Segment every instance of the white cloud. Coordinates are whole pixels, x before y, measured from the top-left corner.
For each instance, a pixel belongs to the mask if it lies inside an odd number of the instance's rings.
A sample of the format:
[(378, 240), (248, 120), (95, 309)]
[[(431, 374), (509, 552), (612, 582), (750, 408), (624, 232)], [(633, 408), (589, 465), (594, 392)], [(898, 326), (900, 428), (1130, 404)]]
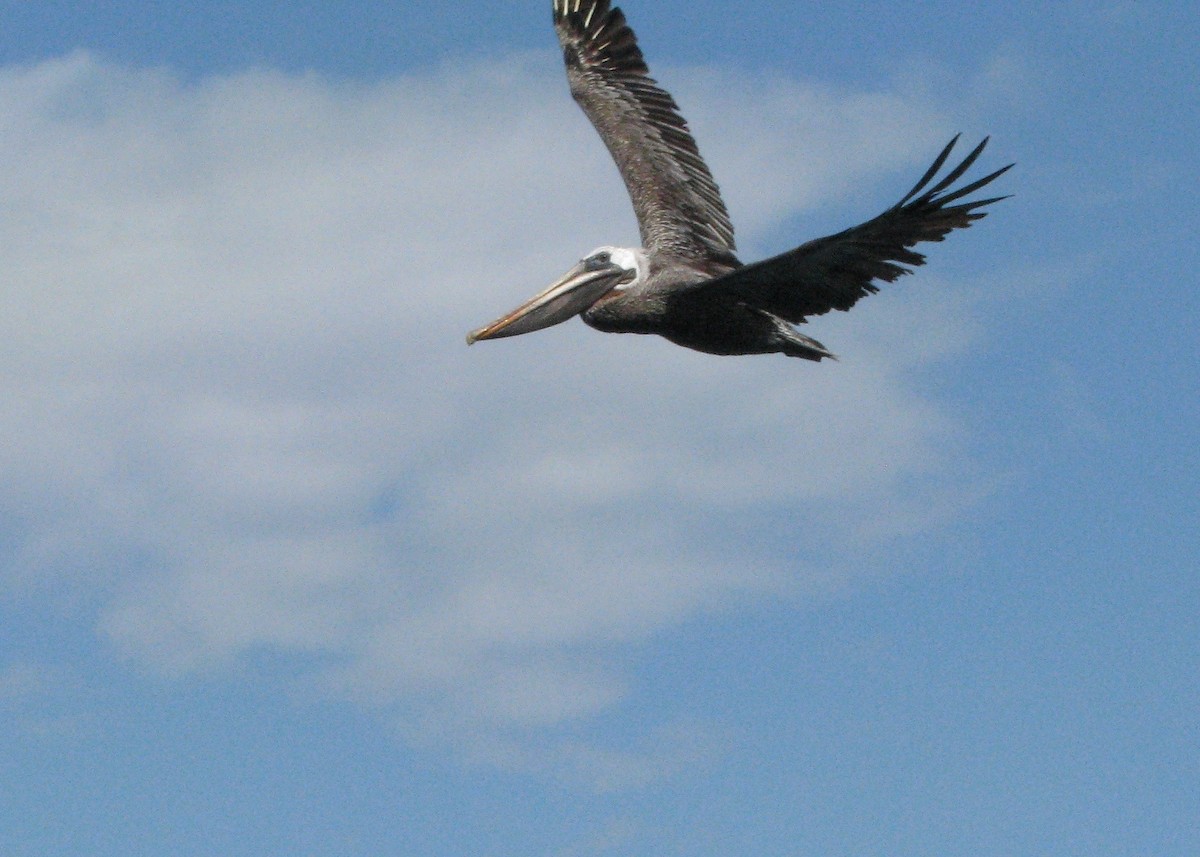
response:
[[(910, 370), (962, 345), (973, 327), (968, 310), (927, 289), (825, 320), (813, 332), (847, 359), (821, 368), (782, 358), (719, 359), (650, 338), (602, 336), (575, 322), (525, 338), (465, 348), (463, 332), (534, 291), (587, 248), (636, 234), (615, 170), (568, 97), (550, 55), (363, 86), (257, 72), (185, 85), (160, 72), (120, 70), (80, 55), (0, 73), (0, 241), (5, 265), (0, 340), (0, 521), (11, 536), (0, 583), (91, 593), (101, 633), (137, 662), (180, 674), (237, 663), (259, 649), (313, 655), (313, 675), (326, 689), (388, 710), (412, 729), (424, 722), (511, 736), (588, 720), (628, 694), (615, 650), (741, 600), (832, 585), (854, 573), (837, 564), (839, 537), (887, 527), (879, 516), (955, 496), (955, 421), (908, 383)], [(763, 94), (739, 76), (705, 70), (678, 91), (751, 246), (782, 217), (903, 164), (919, 169), (943, 137), (929, 108), (890, 94), (838, 93), (780, 80)], [(608, 751), (563, 743), (564, 758)], [(795, 522), (782, 534), (760, 516)]]

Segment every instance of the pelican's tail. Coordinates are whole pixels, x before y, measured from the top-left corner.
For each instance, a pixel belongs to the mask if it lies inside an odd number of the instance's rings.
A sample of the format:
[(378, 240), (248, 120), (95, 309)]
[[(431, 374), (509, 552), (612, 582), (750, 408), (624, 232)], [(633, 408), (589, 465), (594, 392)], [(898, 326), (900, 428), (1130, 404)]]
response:
[(837, 356), (831, 352), (822, 344), (818, 341), (799, 333), (793, 327), (786, 338), (781, 337), (781, 352), (788, 356), (797, 357), (818, 362), (825, 358), (837, 360)]
[(794, 326), (774, 314), (755, 307), (747, 307), (771, 322), (771, 330), (769, 339), (774, 351), (793, 357), (798, 357), (818, 362), (825, 358), (837, 360), (836, 355), (831, 352), (820, 342), (799, 332)]

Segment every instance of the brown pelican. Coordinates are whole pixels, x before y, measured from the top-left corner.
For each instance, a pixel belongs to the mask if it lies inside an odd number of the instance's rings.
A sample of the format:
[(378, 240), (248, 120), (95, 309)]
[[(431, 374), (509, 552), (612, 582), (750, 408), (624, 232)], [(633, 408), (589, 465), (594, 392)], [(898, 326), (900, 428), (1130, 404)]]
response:
[(468, 335), (468, 343), (532, 332), (580, 314), (588, 325), (605, 332), (658, 334), (682, 346), (719, 355), (779, 353), (816, 361), (833, 356), (823, 345), (792, 327), (833, 309), (847, 310), (863, 297), (879, 290), (874, 281), (891, 282), (925, 261), (923, 255), (909, 248), (922, 241), (941, 241), (950, 232), (984, 216), (980, 209), (1005, 197), (958, 202), (1004, 173), (1011, 164), (962, 187), (951, 188), (983, 152), (987, 137), (945, 176), (931, 185), (959, 138), (952, 139), (909, 193), (877, 217), (843, 232), (808, 242), (779, 256), (744, 266), (736, 257), (732, 225), (716, 184), (673, 98), (651, 78), (635, 37), (622, 12), (605, 0), (553, 0), (554, 25), (563, 51), (571, 93), (595, 127), (615, 161), (634, 205), (642, 248), (599, 247), (553, 284), (513, 311)]

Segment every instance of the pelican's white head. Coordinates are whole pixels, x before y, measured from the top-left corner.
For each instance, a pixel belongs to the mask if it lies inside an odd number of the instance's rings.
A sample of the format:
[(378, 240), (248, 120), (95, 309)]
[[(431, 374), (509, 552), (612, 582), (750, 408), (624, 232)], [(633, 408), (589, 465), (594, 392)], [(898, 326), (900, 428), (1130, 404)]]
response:
[(605, 245), (595, 249), (582, 260), (582, 264), (596, 267), (611, 266), (620, 269), (623, 273), (615, 287), (617, 289), (625, 289), (636, 283), (643, 281), (648, 273), (648, 259), (644, 250), (640, 248), (617, 247)]
[(604, 246), (596, 249), (550, 286), (518, 308), (490, 324), (471, 332), (467, 338), (469, 344), (479, 340), (518, 335), (560, 323), (586, 310), (612, 290), (627, 288), (643, 280), (648, 272), (648, 260), (644, 250)]

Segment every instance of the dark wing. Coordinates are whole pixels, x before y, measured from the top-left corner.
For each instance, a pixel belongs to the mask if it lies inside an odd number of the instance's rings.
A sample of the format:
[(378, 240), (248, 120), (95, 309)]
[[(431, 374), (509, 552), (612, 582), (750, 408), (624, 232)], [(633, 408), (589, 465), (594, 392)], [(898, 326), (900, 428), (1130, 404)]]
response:
[(599, 133), (617, 165), (633, 204), (645, 249), (694, 259), (713, 258), (731, 262), (735, 248), (732, 225), (716, 184), (673, 98), (652, 79), (633, 33), (620, 10), (610, 6), (609, 0), (553, 0), (555, 27), (563, 50), (571, 92)]
[(951, 230), (968, 227), (986, 214), (980, 208), (1006, 198), (1002, 196), (949, 205), (986, 185), (1011, 168), (1011, 164), (954, 191), (946, 191), (975, 162), (987, 143), (987, 137), (958, 165), (932, 187), (925, 188), (942, 167), (959, 137), (953, 138), (913, 189), (897, 204), (872, 220), (837, 234), (810, 241), (792, 251), (738, 269), (721, 277), (696, 284), (692, 293), (697, 297), (723, 292), (793, 323), (836, 309), (848, 310), (861, 298), (878, 291), (874, 281), (891, 282), (925, 261), (925, 256), (909, 248), (922, 241), (942, 241)]

